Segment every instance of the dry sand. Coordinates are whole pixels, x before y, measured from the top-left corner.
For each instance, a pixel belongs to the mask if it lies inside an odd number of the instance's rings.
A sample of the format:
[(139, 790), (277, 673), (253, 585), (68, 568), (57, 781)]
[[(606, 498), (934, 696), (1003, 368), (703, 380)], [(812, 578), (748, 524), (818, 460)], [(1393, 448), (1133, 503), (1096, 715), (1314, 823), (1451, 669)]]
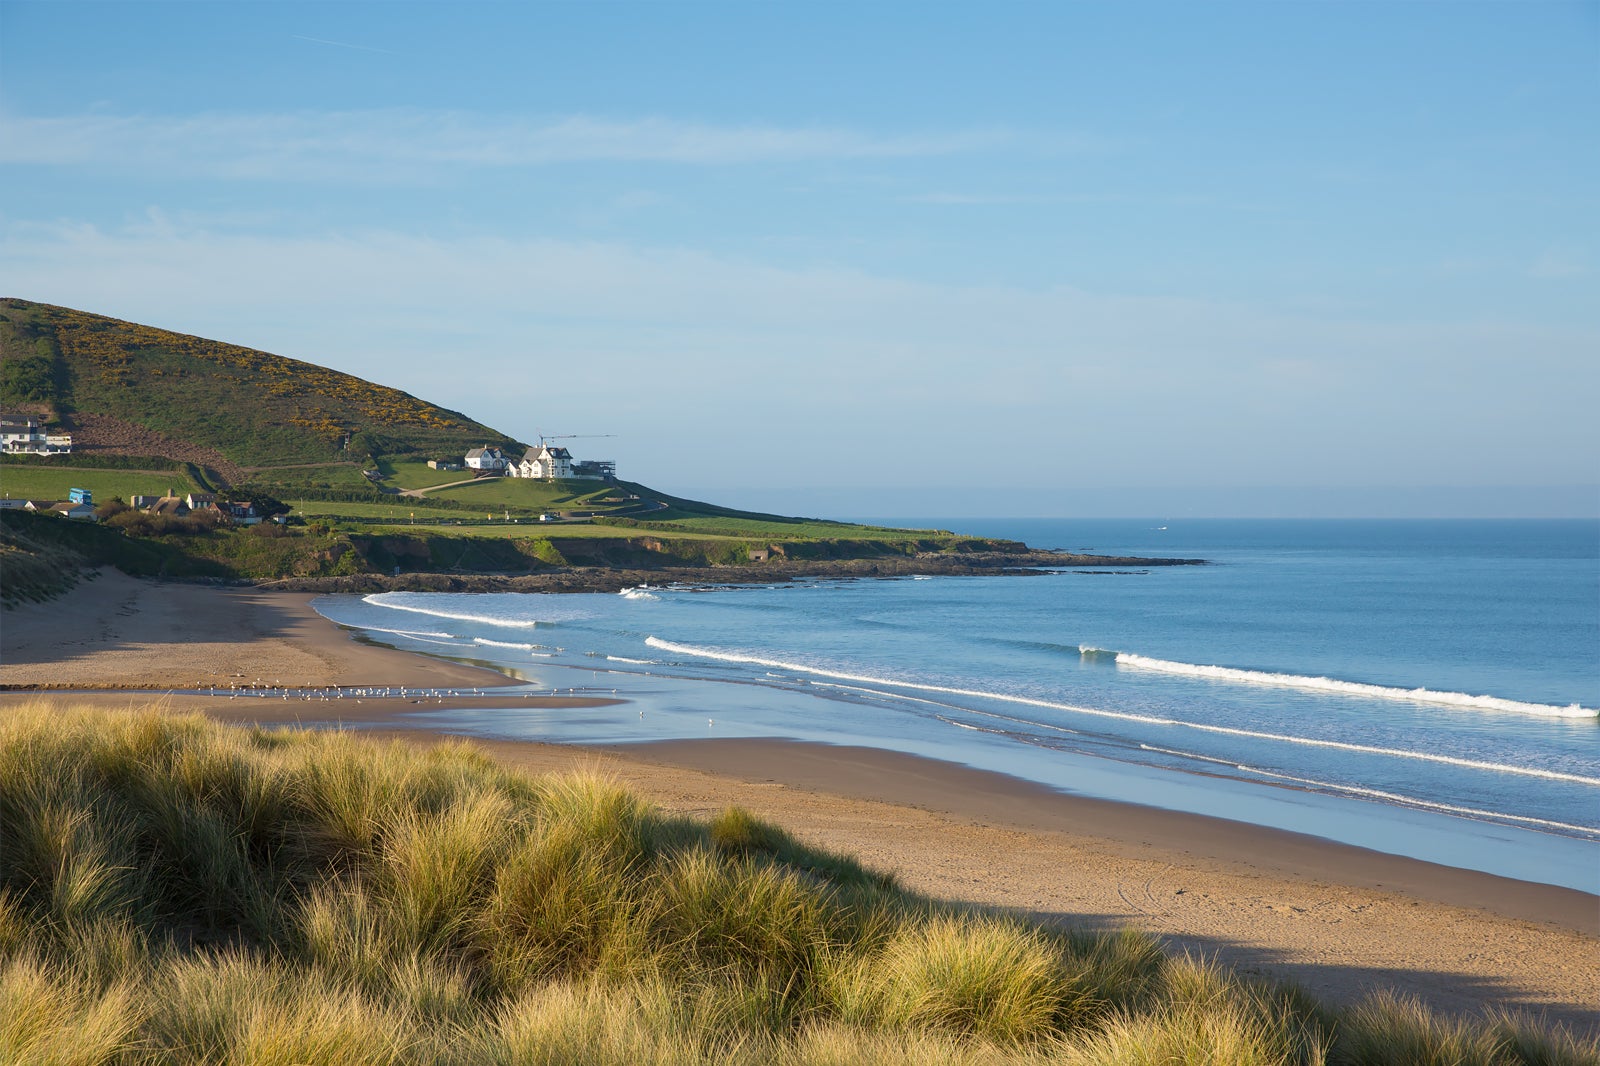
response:
[(255, 683), (312, 686), (336, 685), (481, 686), (508, 684), (499, 672), (436, 661), (352, 640), (308, 606), (314, 595), (141, 581), (107, 569), (59, 599), (0, 612), (0, 687), (13, 688), (192, 689)]
[[(1448, 868), (1238, 823), (1068, 796), (1006, 777), (892, 753), (758, 740), (685, 742), (607, 749), (483, 741), (499, 759), (535, 771), (599, 768), (673, 812), (708, 814), (737, 803), (818, 845), (850, 852), (922, 893), (1025, 911), (1080, 927), (1137, 926), (1163, 936), (1175, 949), (1213, 955), (1246, 971), (1293, 978), (1324, 997), (1347, 1003), (1376, 988), (1392, 988), (1454, 1013), (1500, 1006), (1541, 1013), (1583, 1032), (1600, 1035), (1600, 897)], [(258, 678), (296, 685), (484, 686), (505, 680), (497, 674), (358, 643), (309, 609), (307, 596), (149, 584), (109, 573), (57, 601), (0, 614), (0, 686), (191, 688)], [(323, 704), (199, 697), (165, 697), (175, 709), (200, 709), (226, 720), (362, 726), (428, 744), (437, 734), (405, 729), (404, 712), (423, 709), (411, 699)], [(104, 692), (55, 698), (120, 706), (150, 702), (149, 693)], [(15, 691), (0, 696), (0, 707), (42, 695)], [(426, 702), (429, 711), (469, 702), (468, 698)]]

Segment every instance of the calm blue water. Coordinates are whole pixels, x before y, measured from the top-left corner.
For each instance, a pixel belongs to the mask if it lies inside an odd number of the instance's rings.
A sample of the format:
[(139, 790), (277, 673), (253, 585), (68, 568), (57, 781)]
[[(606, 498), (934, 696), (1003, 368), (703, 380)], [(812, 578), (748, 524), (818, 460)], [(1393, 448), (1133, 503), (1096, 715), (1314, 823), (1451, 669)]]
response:
[(1600, 523), (1577, 521), (1179, 521), (931, 520), (915, 523), (1024, 540), (1037, 547), (1206, 558), (1212, 566), (1053, 573), (1037, 577), (803, 581), (780, 587), (647, 589), (612, 596), (390, 594), (318, 600), (322, 613), (397, 646), (496, 664), (543, 690), (616, 691), (631, 701), (618, 709), (546, 710), (523, 708), (443, 712), (458, 731), (581, 743), (715, 736), (770, 736), (891, 748), (1001, 771), (1073, 791), (1293, 829), (1395, 853), (1549, 883), (1600, 891)]

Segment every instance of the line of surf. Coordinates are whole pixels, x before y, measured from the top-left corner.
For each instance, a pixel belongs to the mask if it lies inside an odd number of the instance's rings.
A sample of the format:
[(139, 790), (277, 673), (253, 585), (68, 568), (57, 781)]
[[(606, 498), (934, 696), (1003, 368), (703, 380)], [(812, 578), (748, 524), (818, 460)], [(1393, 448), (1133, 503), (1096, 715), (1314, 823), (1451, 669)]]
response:
[(1357, 785), (1301, 777), (1201, 754), (1141, 744), (1141, 749), (1182, 758), (1223, 765), (1249, 774), (1281, 780), (1307, 788), (1344, 793), (1378, 799), (1400, 805), (1486, 820), (1519, 822), (1534, 826), (1564, 830), (1588, 836), (1600, 836), (1600, 827), (1565, 822), (1492, 810), (1449, 804)]
[[(1083, 707), (1031, 697), (846, 673), (790, 662), (675, 643), (648, 636), (645, 644), (670, 653), (784, 669), (840, 680), (1033, 706), (1081, 715), (1225, 735), (1426, 762), (1600, 787), (1600, 778), (1552, 770), (1468, 759), (1438, 754), (1332, 740), (1250, 730), (1163, 717)], [(1028, 726), (1071, 732), (1046, 723), (1029, 721)], [(974, 708), (961, 708), (972, 713), (988, 714)]]
[(475, 644), (492, 647), (516, 650), (532, 651), (546, 646), (527, 643), (496, 641), (492, 639), (481, 637), (476, 637), (472, 640)]
[(536, 628), (540, 623), (535, 620), (504, 619), (491, 616), (452, 612), (389, 601), (384, 598), (393, 594), (387, 593), (378, 593), (365, 596), (362, 602), (382, 608), (410, 612), (432, 617), (491, 625), (509, 628)]
[[(1322, 677), (1304, 676), (1213, 665), (1200, 665), (1159, 659), (1126, 652), (1114, 652), (1114, 662), (1120, 667), (1234, 683), (1268, 686), (1381, 699), (1410, 701), (1478, 710), (1498, 711), (1559, 718), (1600, 718), (1600, 711), (1574, 704), (1564, 706), (1524, 702), (1486, 695), (1437, 691), (1421, 688), (1409, 689)], [(1110, 654), (1104, 649), (1080, 646), (1079, 653), (1088, 658), (1102, 658)]]

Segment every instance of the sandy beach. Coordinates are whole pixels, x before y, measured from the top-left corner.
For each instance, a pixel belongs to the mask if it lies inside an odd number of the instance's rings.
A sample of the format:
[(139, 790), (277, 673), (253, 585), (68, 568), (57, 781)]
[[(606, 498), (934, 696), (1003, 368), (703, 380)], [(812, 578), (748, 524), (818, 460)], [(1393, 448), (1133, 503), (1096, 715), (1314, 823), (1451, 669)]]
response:
[[(1329, 1000), (1350, 1001), (1378, 988), (1390, 988), (1454, 1013), (1504, 1007), (1539, 1013), (1584, 1032), (1600, 1033), (1600, 900), (1586, 893), (1463, 871), (1238, 823), (1066, 795), (1003, 776), (893, 753), (766, 740), (721, 740), (607, 748), (483, 742), (498, 759), (536, 772), (599, 768), (673, 812), (710, 814), (737, 803), (815, 844), (849, 852), (923, 893), (1022, 911), (1082, 928), (1133, 925), (1163, 936), (1175, 948), (1216, 957), (1246, 971), (1288, 977)], [(427, 744), (439, 735), (407, 726), (406, 713), (511, 698), (566, 706), (598, 701), (549, 695), (426, 696), (415, 689), (488, 689), (508, 682), (501, 674), (360, 643), (310, 609), (310, 595), (145, 583), (107, 571), (61, 599), (0, 613), (0, 708), (43, 698), (128, 707), (160, 699), (175, 710), (197, 709), (228, 721), (358, 727)], [(407, 687), (405, 698), (324, 701), (246, 699), (204, 695), (154, 695), (162, 690), (223, 688), (254, 683), (282, 686)]]

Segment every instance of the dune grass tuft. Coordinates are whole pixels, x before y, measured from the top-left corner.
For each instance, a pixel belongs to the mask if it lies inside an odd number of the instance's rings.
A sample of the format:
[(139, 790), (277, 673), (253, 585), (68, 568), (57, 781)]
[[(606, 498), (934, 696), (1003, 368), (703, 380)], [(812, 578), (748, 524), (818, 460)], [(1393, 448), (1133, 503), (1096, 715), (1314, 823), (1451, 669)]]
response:
[(468, 745), (375, 744), (349, 735), (236, 729), (157, 711), (102, 712), (37, 702), (0, 719), (0, 1062), (128, 1066), (559, 1063), (737, 1066), (762, 1063), (1212, 1063), (1319, 1066), (1324, 1063), (1575, 1064), (1600, 1060), (1595, 1044), (1508, 1014), (1474, 1022), (1445, 1018), (1390, 996), (1338, 1013), (1287, 986), (1245, 980), (1221, 968), (1166, 956), (1145, 933), (1079, 933), (913, 896), (854, 860), (812, 848), (735, 807), (706, 823), (664, 816), (613, 783), (591, 775), (533, 779), (505, 771)]

